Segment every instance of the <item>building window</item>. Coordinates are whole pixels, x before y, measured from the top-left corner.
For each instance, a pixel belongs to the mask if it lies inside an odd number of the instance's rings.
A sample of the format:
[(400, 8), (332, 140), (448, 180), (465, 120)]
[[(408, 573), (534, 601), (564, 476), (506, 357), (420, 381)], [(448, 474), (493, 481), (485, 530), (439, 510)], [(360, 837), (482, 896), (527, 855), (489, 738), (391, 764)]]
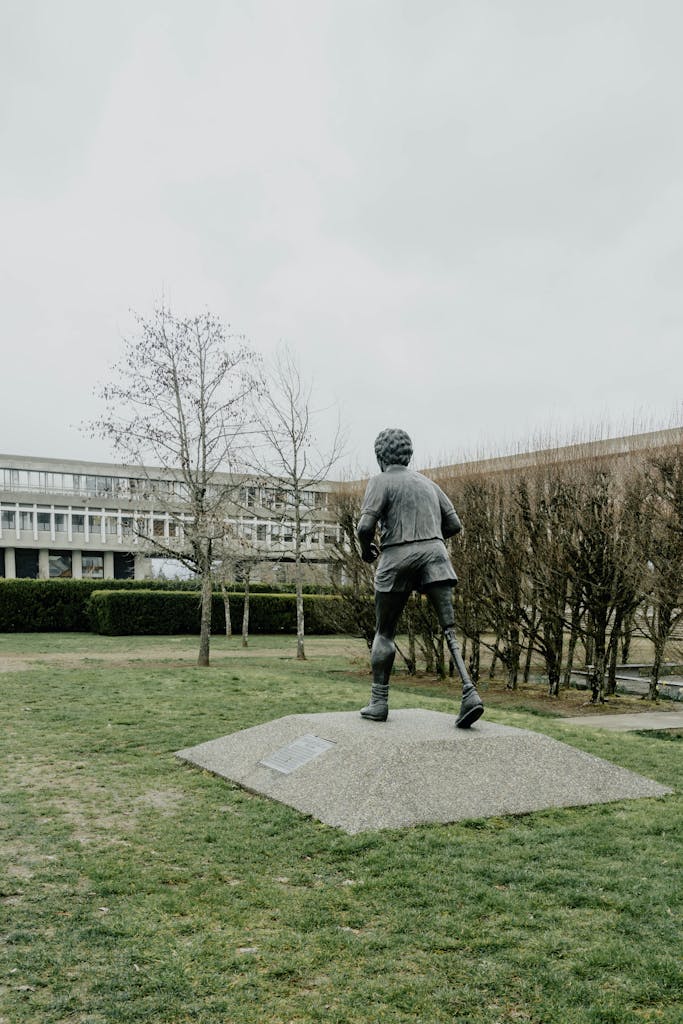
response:
[(72, 531), (75, 533), (84, 533), (85, 529), (85, 516), (82, 514), (72, 514)]
[(2, 529), (5, 530), (15, 530), (15, 511), (2, 511), (1, 517)]
[(242, 502), (247, 508), (253, 508), (257, 504), (258, 498), (258, 488), (255, 486), (242, 486), (240, 495)]
[(265, 523), (261, 523), (257, 525), (257, 541), (266, 541), (266, 533), (267, 529)]
[(84, 554), (82, 556), (82, 572), (83, 578), (100, 579), (104, 578), (104, 559), (103, 554)]
[(63, 551), (61, 552), (49, 552), (49, 578), (72, 578), (72, 557), (70, 552)]
[(114, 579), (130, 579), (134, 578), (134, 572), (135, 556), (131, 553), (114, 552)]
[(281, 509), (285, 506), (288, 497), (288, 493), (285, 489), (280, 487), (281, 488), (267, 488), (264, 493), (265, 503), (270, 507), (274, 509)]
[(61, 513), (55, 513), (55, 532), (66, 532), (67, 526), (66, 519), (66, 515)]
[(45, 531), (49, 532), (51, 528), (50, 513), (44, 512), (37, 512), (38, 530), (41, 531)]
[(20, 511), (20, 529), (26, 531), (33, 531), (33, 513), (29, 511)]
[(28, 578), (37, 579), (39, 574), (38, 569), (38, 550), (18, 549), (15, 552), (16, 578)]

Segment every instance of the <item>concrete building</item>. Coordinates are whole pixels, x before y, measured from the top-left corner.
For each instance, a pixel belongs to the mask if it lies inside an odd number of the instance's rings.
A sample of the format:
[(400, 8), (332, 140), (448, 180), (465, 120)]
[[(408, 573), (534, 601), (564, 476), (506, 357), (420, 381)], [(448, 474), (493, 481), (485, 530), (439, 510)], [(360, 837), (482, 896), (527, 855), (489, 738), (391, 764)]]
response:
[(474, 476), (487, 476), (494, 477), (534, 470), (539, 467), (556, 464), (568, 465), (605, 461), (611, 464), (627, 466), (634, 460), (683, 445), (683, 426), (610, 438), (603, 438), (542, 449), (520, 452), (499, 456), (480, 458), (459, 463), (436, 466), (422, 471), (439, 483), (446, 483), (451, 479)]
[[(9, 578), (147, 578), (156, 574), (154, 553), (147, 537), (157, 537), (170, 551), (182, 549), (184, 541), (183, 484), (179, 477), (144, 467), (0, 454), (0, 575)], [(251, 579), (269, 582), (290, 582), (293, 557), (294, 530), (288, 493), (279, 483), (216, 475), (216, 484), (230, 484), (236, 497), (227, 517), (235, 536), (264, 557), (253, 567)], [(303, 492), (306, 513), (304, 551), (309, 582), (330, 582), (331, 551), (339, 533), (328, 499), (336, 484), (324, 481)]]
[[(182, 481), (181, 477), (144, 467), (6, 455), (0, 455), (0, 575), (9, 578), (145, 578), (157, 574), (151, 545), (143, 538), (156, 537), (169, 549), (183, 547)], [(252, 571), (251, 579), (266, 582), (292, 582), (294, 530), (288, 493), (278, 482), (216, 476), (217, 481), (234, 485), (235, 501), (229, 516), (235, 535), (263, 556)], [(435, 467), (423, 471), (446, 487), (450, 479), (477, 474), (506, 475), (553, 462), (571, 463), (605, 459), (626, 465), (630, 459), (683, 443), (683, 427), (657, 431)], [(306, 512), (304, 549), (307, 582), (328, 583), (333, 569), (332, 550), (340, 532), (330, 498), (342, 485), (326, 480), (304, 492)], [(344, 484), (361, 495), (365, 481)]]

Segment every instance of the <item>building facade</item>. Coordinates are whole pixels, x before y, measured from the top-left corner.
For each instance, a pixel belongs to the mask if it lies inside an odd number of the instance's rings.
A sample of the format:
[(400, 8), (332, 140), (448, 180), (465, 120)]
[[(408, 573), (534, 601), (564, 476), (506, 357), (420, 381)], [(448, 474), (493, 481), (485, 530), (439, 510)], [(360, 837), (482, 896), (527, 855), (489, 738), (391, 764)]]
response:
[[(158, 541), (168, 552), (181, 551), (184, 543), (183, 483), (179, 476), (143, 467), (0, 454), (0, 578), (147, 578), (160, 574), (150, 537)], [(237, 545), (250, 554), (251, 579), (266, 582), (292, 582), (295, 534), (291, 494), (279, 481), (216, 474), (216, 482), (230, 487), (235, 496), (226, 516)], [(473, 475), (497, 476), (527, 471), (544, 464), (582, 462), (593, 459), (627, 464), (630, 459), (683, 444), (683, 427), (661, 430), (437, 467), (422, 471), (447, 488), (449, 479)], [(333, 497), (343, 485), (325, 480), (303, 491), (303, 553), (306, 583), (329, 583), (337, 570), (334, 552), (340, 536)], [(344, 484), (344, 489), (362, 494), (364, 481)]]
[[(169, 553), (182, 551), (184, 541), (183, 482), (177, 477), (149, 468), (79, 461), (0, 455), (0, 576), (7, 578), (148, 578), (159, 573), (151, 538), (157, 539)], [(216, 484), (229, 485), (235, 495), (226, 517), (237, 543), (251, 554), (251, 579), (269, 582), (290, 582), (295, 538), (290, 494), (279, 482), (216, 475)], [(311, 582), (329, 582), (338, 530), (329, 499), (336, 484), (325, 481), (303, 491), (304, 526), (302, 540), (307, 579)], [(173, 558), (164, 560), (167, 571)]]

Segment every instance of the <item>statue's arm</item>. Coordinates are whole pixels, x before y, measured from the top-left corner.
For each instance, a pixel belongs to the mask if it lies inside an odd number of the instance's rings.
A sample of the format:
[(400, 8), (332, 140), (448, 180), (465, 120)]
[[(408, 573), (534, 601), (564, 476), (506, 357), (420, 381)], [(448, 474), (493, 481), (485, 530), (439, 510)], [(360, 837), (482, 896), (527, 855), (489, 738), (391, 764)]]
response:
[(378, 557), (379, 551), (377, 547), (374, 543), (374, 538), (378, 517), (371, 513), (366, 512), (360, 516), (357, 528), (357, 535), (361, 549), (361, 556), (365, 562), (371, 563)]
[(444, 539), (447, 539), (461, 532), (462, 528), (462, 524), (454, 509), (446, 515), (442, 515), (442, 531)]
[(442, 533), (445, 540), (461, 532), (462, 525), (452, 503), (445, 493), (439, 489), (439, 497), (441, 512), (441, 517)]

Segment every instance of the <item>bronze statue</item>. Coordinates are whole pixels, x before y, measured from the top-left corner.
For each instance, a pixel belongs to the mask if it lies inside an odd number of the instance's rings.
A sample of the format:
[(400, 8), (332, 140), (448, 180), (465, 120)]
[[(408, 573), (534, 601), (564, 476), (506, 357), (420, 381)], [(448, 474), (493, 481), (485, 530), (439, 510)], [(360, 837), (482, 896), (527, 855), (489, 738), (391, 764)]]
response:
[[(460, 532), (462, 527), (451, 501), (435, 483), (423, 475), (407, 468), (413, 452), (411, 439), (404, 430), (386, 429), (379, 434), (375, 442), (375, 452), (381, 472), (369, 480), (363, 501), (357, 531), (363, 560), (370, 563), (379, 558), (375, 574), (376, 631), (371, 652), (373, 678), (370, 703), (360, 711), (361, 716), (372, 721), (385, 722), (388, 715), (389, 680), (396, 652), (394, 639), (400, 616), (412, 592), (416, 590), (427, 595), (435, 610), (450, 652), (462, 679), (462, 702), (455, 726), (468, 729), (483, 713), (483, 703), (467, 672), (456, 642), (452, 589), (457, 583), (457, 577), (450, 561), (444, 540)], [(373, 542), (378, 522), (380, 530), (380, 548)]]

